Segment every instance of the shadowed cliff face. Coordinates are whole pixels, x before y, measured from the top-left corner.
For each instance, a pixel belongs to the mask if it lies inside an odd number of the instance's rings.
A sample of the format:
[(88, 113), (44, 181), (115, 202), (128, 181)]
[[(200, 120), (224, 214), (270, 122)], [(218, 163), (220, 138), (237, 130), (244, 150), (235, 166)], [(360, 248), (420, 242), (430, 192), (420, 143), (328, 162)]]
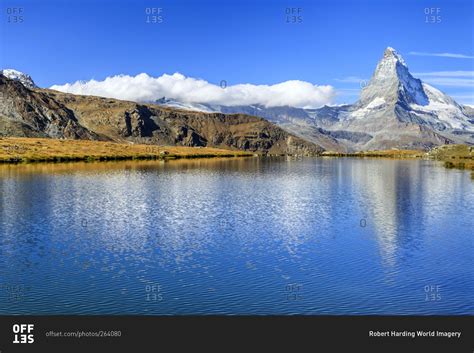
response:
[(80, 125), (72, 111), (62, 104), (51, 98), (48, 93), (38, 90), (32, 90), (25, 87), (20, 83), (9, 79), (0, 74), (0, 136), (44, 137), (74, 139), (99, 139), (99, 136)]
[(317, 145), (306, 141), (289, 133), (264, 119), (242, 114), (233, 114), (191, 112), (151, 105), (106, 98), (73, 95), (45, 89), (27, 89), (19, 83), (0, 75), (0, 135), (9, 136), (43, 137), (75, 139), (109, 140), (151, 144), (202, 147), (206, 146), (244, 150), (259, 153), (312, 155), (320, 153), (323, 149)]

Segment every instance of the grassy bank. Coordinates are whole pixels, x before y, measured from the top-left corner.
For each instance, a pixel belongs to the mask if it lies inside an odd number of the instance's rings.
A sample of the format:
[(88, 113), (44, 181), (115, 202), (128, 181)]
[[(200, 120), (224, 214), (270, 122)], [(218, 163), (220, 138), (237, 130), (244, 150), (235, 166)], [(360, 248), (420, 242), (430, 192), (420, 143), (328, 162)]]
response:
[[(397, 150), (365, 151), (349, 153), (342, 153), (326, 151), (321, 154), (322, 156), (333, 157), (354, 157), (387, 158), (403, 159), (410, 158), (421, 158), (438, 160), (444, 162), (444, 166), (447, 168), (465, 169), (474, 170), (474, 147), (465, 145), (442, 145), (434, 148), (427, 152), (419, 150)], [(474, 172), (470, 175), (474, 178)]]
[(428, 153), (429, 157), (438, 160), (443, 161), (446, 168), (452, 168), (467, 169), (474, 170), (474, 147), (465, 145), (445, 145), (434, 148)]
[[(56, 162), (84, 161), (88, 162), (95, 161), (144, 160), (156, 160), (226, 157), (239, 157), (252, 156), (252, 153), (214, 148), (204, 148), (177, 146), (162, 146), (81, 140), (67, 140), (32, 138), (9, 138), (0, 138), (0, 163)], [(365, 151), (349, 153), (342, 153), (326, 151), (320, 156), (333, 157), (357, 157), (402, 159), (407, 158), (428, 158), (443, 161), (446, 168), (457, 168), (474, 170), (474, 148), (466, 145), (445, 145), (434, 148), (428, 152), (417, 150), (393, 150)]]
[(349, 153), (345, 153), (326, 151), (321, 154), (322, 156), (333, 157), (355, 157), (388, 158), (420, 158), (424, 157), (426, 153), (420, 150), (377, 150), (373, 151), (362, 151)]
[(83, 140), (65, 140), (34, 138), (9, 138), (0, 138), (0, 163), (56, 162), (83, 161), (139, 160), (194, 158), (235, 157), (252, 156), (252, 153), (248, 153), (240, 151), (234, 151), (215, 148), (204, 148), (177, 146), (161, 146), (138, 144), (119, 143)]

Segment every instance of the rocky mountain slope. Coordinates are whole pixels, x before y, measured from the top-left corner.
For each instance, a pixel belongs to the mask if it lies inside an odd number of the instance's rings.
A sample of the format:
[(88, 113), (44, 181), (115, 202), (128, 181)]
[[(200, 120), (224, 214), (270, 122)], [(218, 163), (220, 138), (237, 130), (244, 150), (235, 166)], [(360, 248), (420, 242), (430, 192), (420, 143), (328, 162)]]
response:
[(214, 105), (191, 103), (183, 103), (172, 99), (162, 98), (154, 103), (164, 107), (175, 108), (191, 111), (210, 112), (219, 112), (227, 114), (244, 114), (261, 117), (276, 124), (285, 130), (315, 144), (319, 145), (327, 150), (346, 152), (349, 148), (343, 143), (313, 123), (311, 117), (311, 110), (307, 110), (288, 106), (278, 107), (264, 107), (263, 105), (233, 106)]
[(17, 80), (11, 80), (0, 74), (0, 136), (35, 137), (45, 137), (75, 139), (99, 139), (99, 136), (80, 125), (72, 111), (62, 104), (51, 98), (49, 94), (41, 90), (27, 88), (22, 83)]
[(109, 140), (121, 142), (156, 144), (160, 145), (205, 146), (245, 150), (259, 153), (282, 154), (300, 154), (311, 155), (320, 153), (323, 149), (314, 143), (308, 142), (259, 117), (242, 114), (203, 113), (167, 108), (151, 104), (146, 104), (89, 96), (67, 94), (51, 90), (25, 87), (19, 79), (10, 79), (0, 74), (0, 136), (39, 137), (98, 140)]

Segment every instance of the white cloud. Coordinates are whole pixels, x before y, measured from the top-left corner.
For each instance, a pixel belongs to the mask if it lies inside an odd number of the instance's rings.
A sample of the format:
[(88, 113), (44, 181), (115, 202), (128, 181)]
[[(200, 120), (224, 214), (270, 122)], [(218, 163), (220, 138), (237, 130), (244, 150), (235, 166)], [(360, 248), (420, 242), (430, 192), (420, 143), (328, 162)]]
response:
[(442, 77), (474, 77), (474, 71), (437, 71), (435, 72), (417, 73), (413, 73), (414, 76), (419, 77), (435, 76)]
[(474, 56), (470, 55), (461, 54), (455, 53), (437, 53), (419, 52), (409, 52), (410, 55), (423, 56), (445, 57), (450, 58), (469, 59), (474, 59)]
[(456, 100), (469, 100), (474, 102), (474, 94), (455, 94), (450, 97), (454, 98)]
[(474, 71), (435, 71), (437, 72), (414, 73), (413, 75), (420, 78), (424, 81), (431, 84), (440, 86), (453, 87), (474, 87)]
[(439, 77), (427, 77), (422, 80), (430, 84), (442, 86), (459, 87), (474, 87), (474, 79), (461, 78)]
[(288, 105), (296, 107), (309, 108), (316, 108), (326, 104), (331, 104), (335, 95), (334, 87), (328, 85), (320, 86), (303, 81), (292, 80), (272, 85), (262, 85), (242, 84), (232, 85), (225, 88), (208, 82), (204, 80), (185, 76), (179, 73), (171, 75), (165, 74), (156, 78), (142, 73), (136, 76), (122, 75), (109, 77), (102, 81), (91, 80), (86, 82), (80, 81), (71, 84), (57, 85), (52, 86), (51, 89), (74, 94), (92, 95), (134, 101), (153, 101), (165, 97), (175, 99), (187, 103), (201, 103), (231, 105), (238, 105), (261, 104), (267, 107)]
[(451, 97), (461, 104), (467, 105), (474, 108), (474, 94), (466, 94), (460, 93), (462, 94), (457, 94), (451, 95)]

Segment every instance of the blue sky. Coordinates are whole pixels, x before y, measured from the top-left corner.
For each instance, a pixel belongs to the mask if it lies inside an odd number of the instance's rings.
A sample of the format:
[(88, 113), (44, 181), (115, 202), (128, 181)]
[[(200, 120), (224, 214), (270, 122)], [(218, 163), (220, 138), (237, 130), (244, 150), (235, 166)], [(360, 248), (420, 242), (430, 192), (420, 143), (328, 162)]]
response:
[[(433, 0), (295, 1), (244, 0), (214, 1), (122, 1), (118, 0), (80, 1), (51, 0), (8, 1), (2, 0), (0, 63), (1, 68), (14, 68), (30, 74), (38, 85), (43, 87), (81, 80), (102, 80), (109, 76), (120, 74), (134, 75), (145, 72), (152, 76), (179, 72), (184, 75), (203, 79), (216, 84), (223, 80), (229, 85), (244, 83), (261, 84), (273, 84), (289, 80), (303, 80), (319, 85), (331, 85), (338, 91), (337, 102), (353, 102), (357, 97), (361, 79), (369, 79), (385, 48), (392, 45), (404, 57), (412, 73), (421, 73), (428, 82), (453, 96), (460, 102), (474, 104), (473, 91), (473, 2), (469, 0), (437, 1)], [(23, 7), (23, 23), (8, 23), (7, 8)], [(161, 8), (163, 23), (146, 23), (146, 8)], [(287, 8), (300, 8), (301, 23), (293, 24), (286, 23)], [(433, 23), (426, 23), (426, 9), (432, 9), (439, 18)], [(409, 53), (452, 53), (467, 57), (419, 55)], [(446, 72), (441, 77), (429, 73)]]

